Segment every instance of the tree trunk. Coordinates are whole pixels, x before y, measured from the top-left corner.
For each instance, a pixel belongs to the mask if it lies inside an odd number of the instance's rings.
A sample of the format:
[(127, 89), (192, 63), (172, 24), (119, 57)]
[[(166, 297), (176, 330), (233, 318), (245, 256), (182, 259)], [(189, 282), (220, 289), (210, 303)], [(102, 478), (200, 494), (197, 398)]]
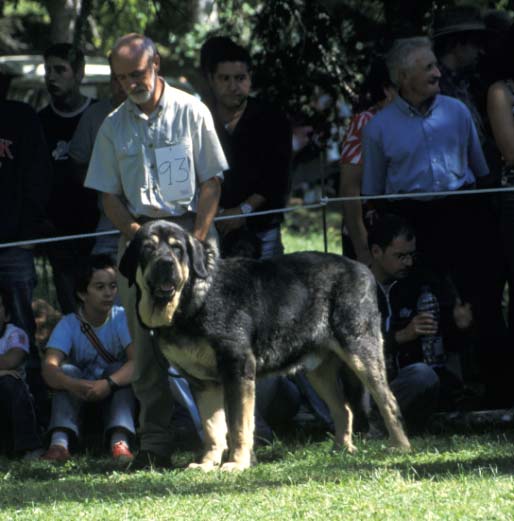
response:
[(73, 41), (73, 37), (75, 22), (80, 11), (82, 0), (45, 0), (44, 3), (48, 11), (51, 20), (50, 29), (50, 38), (52, 43), (65, 42), (71, 43)]

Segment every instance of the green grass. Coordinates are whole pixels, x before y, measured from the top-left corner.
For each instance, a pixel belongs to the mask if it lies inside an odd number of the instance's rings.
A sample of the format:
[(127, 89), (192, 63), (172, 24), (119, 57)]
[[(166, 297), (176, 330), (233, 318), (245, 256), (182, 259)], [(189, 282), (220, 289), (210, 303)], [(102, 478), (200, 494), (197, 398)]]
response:
[[(323, 210), (301, 209), (299, 210), (285, 214), (285, 221), (282, 227), (282, 233), (283, 241), (286, 253), (307, 250), (324, 251), (323, 218)], [(326, 215), (328, 251), (334, 253), (341, 254), (342, 250), (341, 245), (341, 211), (338, 207), (326, 208)]]
[[(317, 520), (349, 519), (354, 520), (510, 520), (514, 518), (514, 449), (512, 433), (413, 438), (414, 451), (409, 454), (391, 453), (381, 441), (358, 440), (359, 453), (353, 455), (331, 452), (330, 441), (280, 443), (258, 449), (260, 464), (242, 473), (228, 474), (217, 471), (210, 473), (178, 469), (168, 471), (127, 473), (114, 469), (108, 460), (82, 457), (60, 466), (42, 462), (26, 463), (0, 460), (0, 519), (53, 520), (57, 519), (140, 520)], [(185, 464), (193, 456), (180, 452), (177, 456), (179, 464)]]

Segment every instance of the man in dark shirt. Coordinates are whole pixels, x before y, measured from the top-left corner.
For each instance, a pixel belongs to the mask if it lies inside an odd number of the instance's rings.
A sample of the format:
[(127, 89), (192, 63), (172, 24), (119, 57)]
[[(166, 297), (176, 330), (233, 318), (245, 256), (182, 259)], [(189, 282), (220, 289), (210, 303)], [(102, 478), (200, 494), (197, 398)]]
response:
[[(47, 204), (51, 182), (51, 174), (46, 145), (40, 123), (34, 110), (28, 104), (12, 101), (0, 101), (0, 219), (2, 223), (0, 230), (0, 243), (8, 243), (33, 239), (44, 234), (45, 209)], [(32, 295), (36, 280), (33, 255), (33, 249), (29, 247), (0, 247), (0, 284), (8, 286), (13, 296), (12, 315), (13, 322), (27, 332), (32, 343), (34, 339), (35, 325), (31, 306)]]
[[(207, 79), (212, 97), (211, 105), (218, 135), (230, 167), (224, 174), (219, 214), (226, 216), (283, 208), (285, 204), (289, 185), (289, 167), (291, 158), (292, 140), (291, 128), (286, 116), (277, 109), (249, 96), (252, 85), (250, 56), (247, 51), (227, 38), (216, 37), (207, 41), (202, 48), (202, 69)], [(245, 227), (251, 236), (256, 237), (260, 258), (267, 258), (283, 252), (280, 233), (281, 214), (269, 214), (256, 217), (219, 221), (217, 225), (222, 237), (222, 248), (227, 245), (231, 233)]]
[[(67, 43), (58, 43), (47, 49), (44, 54), (45, 66), (45, 82), (52, 101), (38, 113), (49, 148), (53, 170), (53, 181), (48, 210), (48, 215), (53, 226), (55, 235), (60, 236), (94, 232), (97, 224), (98, 214), (95, 191), (83, 187), (83, 179), (74, 166), (68, 153), (69, 145), (82, 114), (92, 103), (91, 99), (81, 94), (80, 87), (84, 74), (85, 64), (84, 54)], [(75, 311), (76, 304), (73, 290), (75, 269), (81, 257), (87, 257), (95, 240), (87, 239), (52, 243), (47, 252), (53, 270), (55, 287), (62, 312), (67, 313)]]
[[(447, 407), (455, 406), (454, 396), (461, 387), (459, 380), (446, 366), (447, 351), (458, 349), (463, 340), (462, 331), (470, 327), (472, 320), (470, 303), (463, 304), (455, 293), (451, 283), (429, 273), (413, 270), (416, 253), (416, 240), (413, 229), (402, 219), (394, 215), (382, 215), (369, 231), (368, 242), (372, 258), (371, 269), (377, 282), (377, 292), (379, 307), (382, 317), (385, 344), (384, 348), (389, 382), (408, 426), (414, 430), (422, 428), (436, 405)], [(429, 288), (437, 300), (440, 312), (438, 317), (418, 309), (418, 299), (424, 288)], [(422, 338), (431, 335), (441, 335), (444, 351), (428, 358), (422, 347)]]

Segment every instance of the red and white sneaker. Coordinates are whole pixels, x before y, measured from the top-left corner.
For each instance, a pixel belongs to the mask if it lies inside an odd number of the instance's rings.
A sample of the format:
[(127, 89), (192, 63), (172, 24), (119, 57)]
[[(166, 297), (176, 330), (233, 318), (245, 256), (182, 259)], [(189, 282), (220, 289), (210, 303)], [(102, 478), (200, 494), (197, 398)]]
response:
[(69, 450), (61, 445), (51, 445), (47, 451), (39, 458), (47, 461), (65, 461), (71, 458), (71, 454), (70, 454)]
[(120, 441), (111, 446), (111, 454), (115, 461), (122, 463), (127, 463), (131, 462), (134, 458), (133, 454), (130, 450), (127, 444), (123, 441)]

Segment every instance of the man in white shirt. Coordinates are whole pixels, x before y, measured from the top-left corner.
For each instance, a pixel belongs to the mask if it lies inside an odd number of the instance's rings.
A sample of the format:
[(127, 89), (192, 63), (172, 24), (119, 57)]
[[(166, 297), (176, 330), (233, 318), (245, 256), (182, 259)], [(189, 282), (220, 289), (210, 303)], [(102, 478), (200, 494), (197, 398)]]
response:
[[(118, 255), (123, 256), (127, 241), (132, 239), (142, 223), (150, 219), (163, 218), (172, 220), (190, 230), (197, 239), (217, 241), (212, 221), (217, 211), (223, 170), (228, 168), (210, 113), (206, 106), (194, 97), (170, 86), (158, 75), (160, 60), (153, 41), (142, 35), (132, 33), (122, 37), (116, 42), (111, 55), (112, 70), (127, 95), (128, 100), (107, 117), (98, 132), (85, 184), (103, 193), (103, 201), (106, 214), (122, 234)], [(125, 307), (136, 346), (134, 390), (141, 404), (140, 421), (140, 453), (133, 464), (134, 468), (149, 466), (167, 466), (172, 442), (170, 428), (173, 404), (167, 379), (167, 363), (161, 353), (153, 347), (149, 333), (140, 326), (135, 315), (135, 289), (128, 290), (125, 280), (120, 280), (120, 297)]]

